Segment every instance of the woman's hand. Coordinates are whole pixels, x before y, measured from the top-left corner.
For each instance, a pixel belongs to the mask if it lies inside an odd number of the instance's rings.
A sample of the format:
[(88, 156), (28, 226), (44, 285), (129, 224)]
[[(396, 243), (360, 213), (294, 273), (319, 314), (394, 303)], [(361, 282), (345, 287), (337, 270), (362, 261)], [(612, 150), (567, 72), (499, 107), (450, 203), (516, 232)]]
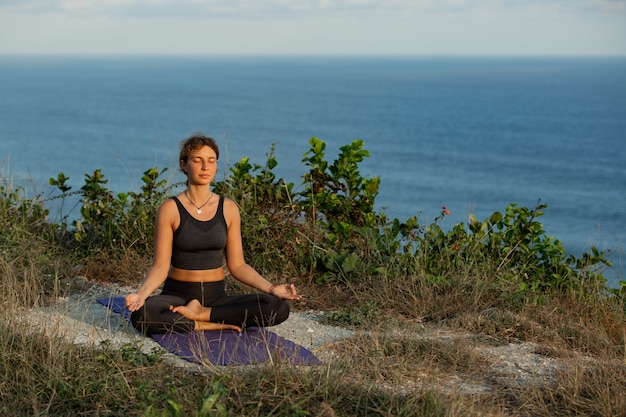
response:
[(269, 293), (279, 298), (289, 300), (299, 300), (303, 297), (298, 294), (294, 284), (284, 284), (278, 285), (272, 287)]
[(132, 312), (136, 311), (141, 308), (144, 304), (145, 300), (145, 297), (135, 293), (126, 296), (125, 299), (126, 308), (130, 311)]

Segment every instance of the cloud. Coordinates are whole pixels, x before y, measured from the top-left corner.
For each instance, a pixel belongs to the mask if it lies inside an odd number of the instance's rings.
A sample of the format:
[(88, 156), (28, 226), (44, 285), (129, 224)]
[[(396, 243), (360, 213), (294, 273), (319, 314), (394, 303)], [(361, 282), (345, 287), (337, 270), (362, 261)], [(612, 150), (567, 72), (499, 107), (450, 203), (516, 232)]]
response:
[(0, 7), (15, 12), (45, 13), (54, 12), (66, 14), (91, 15), (110, 15), (117, 16), (124, 15), (149, 17), (160, 16), (166, 17), (177, 16), (224, 16), (264, 14), (290, 14), (307, 13), (313, 11), (368, 8), (376, 3), (368, 0), (345, 0), (341, 1), (323, 0), (271, 0), (261, 2), (257, 0), (115, 0), (56, 0), (51, 1), (41, 0), (0, 0)]
[(626, 0), (21, 0), (0, 0), (0, 53), (299, 53), (322, 54), (326, 53), (441, 54), (584, 54), (626, 55)]
[(305, 17), (313, 15), (337, 16), (369, 14), (450, 14), (471, 12), (494, 13), (509, 10), (520, 12), (540, 8), (546, 10), (557, 9), (563, 12), (574, 12), (578, 10), (605, 12), (624, 11), (626, 0), (266, 0), (262, 1), (256, 0), (0, 0), (0, 9), (21, 13), (59, 13), (67, 15), (90, 16), (167, 17), (240, 17), (279, 18), (287, 16), (294, 17)]

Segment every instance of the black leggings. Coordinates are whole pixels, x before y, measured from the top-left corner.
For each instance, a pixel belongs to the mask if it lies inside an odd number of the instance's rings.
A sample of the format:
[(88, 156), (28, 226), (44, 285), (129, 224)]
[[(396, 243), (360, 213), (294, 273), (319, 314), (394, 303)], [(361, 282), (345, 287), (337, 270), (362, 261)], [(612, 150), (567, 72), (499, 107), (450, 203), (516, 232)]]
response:
[(194, 330), (194, 321), (170, 310), (170, 306), (178, 306), (185, 305), (190, 301), (196, 299), (205, 307), (211, 307), (210, 322), (236, 325), (243, 328), (253, 326), (263, 327), (280, 324), (288, 318), (289, 312), (289, 305), (286, 301), (271, 295), (262, 293), (254, 294), (228, 295), (225, 290), (224, 281), (210, 282), (185, 282), (167, 278), (161, 294), (153, 296), (147, 298), (143, 307), (131, 314), (131, 321), (134, 327), (143, 333), (149, 334), (175, 332), (188, 332)]

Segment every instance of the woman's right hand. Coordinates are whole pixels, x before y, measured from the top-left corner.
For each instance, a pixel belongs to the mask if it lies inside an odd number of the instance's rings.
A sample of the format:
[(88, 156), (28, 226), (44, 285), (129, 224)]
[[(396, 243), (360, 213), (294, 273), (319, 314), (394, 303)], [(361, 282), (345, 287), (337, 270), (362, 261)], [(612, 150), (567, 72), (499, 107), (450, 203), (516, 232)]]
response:
[(136, 293), (126, 295), (125, 300), (126, 307), (129, 311), (133, 312), (136, 311), (141, 308), (144, 304), (146, 298)]

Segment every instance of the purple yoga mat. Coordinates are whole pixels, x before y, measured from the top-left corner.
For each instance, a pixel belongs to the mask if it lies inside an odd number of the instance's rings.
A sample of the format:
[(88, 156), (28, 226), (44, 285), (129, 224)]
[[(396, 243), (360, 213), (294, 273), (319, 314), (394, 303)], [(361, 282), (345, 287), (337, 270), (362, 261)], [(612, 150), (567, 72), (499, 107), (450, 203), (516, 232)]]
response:
[[(197, 331), (186, 333), (155, 334), (150, 336), (167, 350), (191, 362), (200, 363), (208, 362), (217, 365), (246, 365), (267, 362), (274, 360), (286, 361), (295, 365), (321, 365), (322, 363), (311, 351), (264, 328), (248, 327), (241, 333), (229, 330), (225, 331)], [(128, 320), (131, 313), (126, 309), (123, 297), (111, 297), (96, 300), (101, 304), (122, 315)]]

